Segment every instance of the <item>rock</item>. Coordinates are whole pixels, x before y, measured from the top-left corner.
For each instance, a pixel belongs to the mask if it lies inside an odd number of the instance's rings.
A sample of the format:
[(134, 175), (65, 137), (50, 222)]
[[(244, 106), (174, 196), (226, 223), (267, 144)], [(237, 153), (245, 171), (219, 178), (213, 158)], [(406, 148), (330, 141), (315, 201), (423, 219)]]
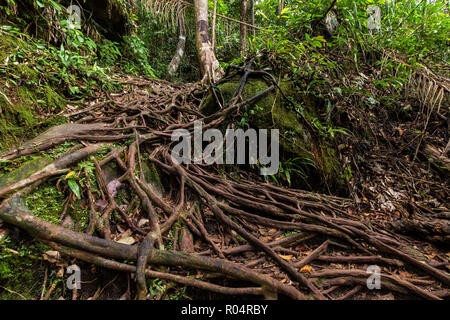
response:
[(65, 228), (70, 229), (72, 230), (74, 226), (74, 222), (72, 218), (71, 219), (70, 215), (66, 215), (61, 223), (61, 227), (62, 226)]
[(107, 189), (108, 191), (114, 199), (117, 196), (118, 192), (122, 185), (122, 184), (120, 181), (116, 180), (111, 180), (107, 185)]
[(156, 195), (161, 198), (164, 194), (165, 192), (164, 187), (161, 181), (160, 175), (157, 168), (154, 163), (148, 164), (144, 162), (142, 164), (142, 170), (143, 170), (146, 182), (150, 188), (154, 191)]
[(39, 170), (42, 169), (49, 164), (52, 160), (48, 157), (41, 156), (43, 157), (37, 157), (31, 160), (24, 163), (18, 168), (12, 171), (2, 175), (0, 175), (0, 190), (4, 188), (9, 185), (27, 178)]
[(94, 209), (97, 213), (98, 212), (102, 213), (107, 206), (108, 202), (105, 200), (98, 200), (95, 205)]
[[(328, 142), (314, 134), (305, 120), (294, 110), (292, 105), (278, 92), (272, 91), (251, 104), (243, 112), (247, 113), (246, 119), (250, 128), (261, 129), (280, 129), (280, 160), (282, 164), (293, 158), (309, 178), (309, 184), (319, 188), (325, 182), (331, 186), (345, 187), (345, 181), (338, 158), (334, 149)], [(310, 95), (300, 94), (292, 81), (280, 82), (281, 89), (290, 99), (294, 98), (302, 107), (306, 118), (317, 118), (316, 109), (324, 103)], [(270, 86), (260, 79), (249, 78), (242, 95), (243, 100), (249, 99)], [(200, 107), (201, 112), (206, 115), (211, 115), (220, 109), (210, 93), (203, 101)], [(238, 82), (233, 80), (219, 85), (225, 101), (229, 100), (234, 92)], [(298, 176), (292, 178), (293, 187), (302, 187), (304, 182)], [(295, 169), (299, 169), (296, 164)]]
[(121, 175), (118, 168), (115, 164), (114, 162), (109, 162), (109, 163), (103, 166), (102, 168), (105, 178), (106, 185), (107, 183), (108, 185), (111, 181), (116, 180), (121, 176)]

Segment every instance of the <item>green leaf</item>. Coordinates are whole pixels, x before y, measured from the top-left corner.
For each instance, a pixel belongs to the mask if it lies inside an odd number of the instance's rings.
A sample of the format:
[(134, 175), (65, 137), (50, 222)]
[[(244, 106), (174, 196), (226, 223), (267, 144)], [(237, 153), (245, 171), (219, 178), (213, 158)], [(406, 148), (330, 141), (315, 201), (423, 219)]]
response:
[(78, 184), (75, 180), (70, 179), (68, 180), (67, 180), (69, 187), (79, 200), (80, 198), (81, 200), (80, 189), (80, 188)]
[(57, 11), (61, 11), (62, 9), (60, 5), (54, 1), (52, 0), (50, 0), (51, 7), (52, 5)]

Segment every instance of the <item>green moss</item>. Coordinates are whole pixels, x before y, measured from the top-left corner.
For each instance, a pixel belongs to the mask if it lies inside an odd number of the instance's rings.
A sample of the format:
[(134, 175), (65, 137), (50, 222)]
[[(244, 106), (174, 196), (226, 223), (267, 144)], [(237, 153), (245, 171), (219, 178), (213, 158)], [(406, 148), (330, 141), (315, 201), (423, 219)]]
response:
[(46, 152), (52, 159), (56, 159), (58, 158), (68, 151), (71, 147), (75, 146), (76, 143), (71, 141), (66, 141), (68, 142), (65, 142)]
[[(42, 219), (55, 224), (59, 224), (64, 207), (64, 202), (66, 195), (62, 192), (60, 192), (52, 182), (47, 182), (47, 183), (38, 187), (26, 197), (25, 202), (27, 207), (33, 214)], [(86, 204), (86, 199), (77, 199), (69, 205), (67, 212), (71, 217), (74, 223), (78, 225), (78, 231), (83, 232), (89, 224), (89, 210)]]
[(44, 87), (44, 98), (47, 106), (52, 108), (52, 111), (60, 111), (65, 109), (66, 101), (65, 99), (55, 92), (55, 90), (50, 87), (48, 85)]
[(341, 165), (336, 155), (336, 151), (330, 147), (325, 147), (321, 149), (322, 154), (320, 158), (322, 161), (321, 166), (323, 173), (328, 181), (332, 181), (334, 185), (342, 186), (346, 183), (345, 172), (342, 172)]
[(48, 157), (43, 157), (39, 156), (37, 157), (31, 157), (31, 160), (25, 161), (21, 165), (10, 172), (4, 173), (0, 172), (0, 189), (15, 182), (22, 180), (29, 177), (30, 175), (43, 168), (51, 162)]
[(52, 223), (58, 224), (63, 208), (64, 194), (56, 189), (56, 187), (49, 182), (36, 189), (26, 197), (25, 202), (29, 210), (33, 212), (33, 214), (42, 219)]
[(132, 199), (129, 192), (126, 188), (120, 188), (117, 194), (117, 203), (124, 204), (125, 204), (129, 203)]
[(83, 233), (86, 229), (89, 223), (89, 214), (90, 216), (89, 210), (87, 207), (82, 198), (82, 200), (78, 200), (72, 205), (72, 209), (70, 211), (70, 215), (72, 218), (75, 224), (78, 224), (78, 231)]
[[(25, 56), (35, 56), (34, 48), (23, 40), (10, 34), (2, 33), (0, 36), (0, 60), (2, 63), (8, 59), (9, 61), (5, 68), (0, 69), (0, 87), (2, 90), (0, 97), (0, 129), (1, 133), (0, 140), (0, 151), (3, 151), (34, 137), (54, 123), (53, 115), (48, 118), (41, 115), (64, 110), (66, 103), (66, 99), (59, 94), (57, 88), (49, 85), (50, 81), (27, 60)], [(60, 123), (68, 121), (61, 116), (55, 121)]]
[(7, 236), (0, 240), (0, 285), (5, 289), (0, 290), (0, 300), (15, 300), (39, 298), (41, 291), (46, 266), (42, 263), (39, 259), (45, 251), (49, 250), (49, 247), (36, 241), (14, 240), (11, 237)]
[[(36, 91), (23, 86), (21, 86), (15, 91), (10, 92), (9, 96), (17, 96), (13, 101), (18, 101), (11, 106), (5, 99), (0, 100), (0, 107), (2, 111), (0, 114), (0, 129), (2, 133), (0, 140), (0, 152), (20, 142), (34, 137), (50, 126), (67, 122), (65, 118), (60, 116), (47, 118), (42, 118), (42, 108), (54, 111), (63, 109), (65, 105), (65, 100), (56, 94), (57, 93), (48, 87), (44, 89), (46, 93), (44, 96)], [(42, 107), (37, 103), (46, 101)]]
[(142, 167), (147, 184), (151, 187), (153, 191), (157, 193), (161, 197), (164, 193), (164, 187), (161, 180), (160, 174), (155, 164), (153, 163), (147, 164), (149, 163), (143, 162)]

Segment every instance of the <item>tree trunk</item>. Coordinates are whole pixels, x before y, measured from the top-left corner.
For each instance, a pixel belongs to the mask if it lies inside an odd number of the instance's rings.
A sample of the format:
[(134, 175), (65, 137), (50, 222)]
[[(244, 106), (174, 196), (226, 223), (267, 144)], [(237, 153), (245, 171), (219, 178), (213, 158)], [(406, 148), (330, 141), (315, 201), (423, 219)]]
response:
[(281, 13), (285, 6), (285, 0), (279, 0), (278, 6), (277, 9), (277, 16), (278, 16), (277, 20), (277, 24), (280, 24), (281, 22)]
[[(242, 24), (240, 24), (240, 46), (241, 56), (245, 58), (246, 40), (247, 36), (246, 35), (247, 29), (246, 25)], [(240, 14), (240, 18), (242, 22), (247, 22), (247, 9), (248, 5), (247, 0), (241, 0)]]
[(184, 12), (180, 12), (178, 16), (179, 32), (179, 40), (177, 46), (176, 52), (168, 67), (168, 71), (169, 75), (174, 75), (178, 69), (182, 59), (184, 55), (185, 46), (186, 38), (186, 32), (185, 23)]
[(217, 8), (217, 0), (214, 0), (213, 16), (212, 27), (212, 47), (213, 51), (215, 50), (216, 34), (216, 26)]
[(194, 0), (194, 5), (196, 25), (196, 44), (202, 78), (202, 84), (211, 81), (215, 82), (223, 76), (223, 71), (219, 64), (219, 63), (215, 56), (211, 43), (209, 35), (208, 16), (208, 0)]
[(256, 36), (256, 30), (254, 26), (255, 26), (255, 0), (250, 0), (250, 23), (253, 27), (251, 29), (253, 38), (254, 37)]

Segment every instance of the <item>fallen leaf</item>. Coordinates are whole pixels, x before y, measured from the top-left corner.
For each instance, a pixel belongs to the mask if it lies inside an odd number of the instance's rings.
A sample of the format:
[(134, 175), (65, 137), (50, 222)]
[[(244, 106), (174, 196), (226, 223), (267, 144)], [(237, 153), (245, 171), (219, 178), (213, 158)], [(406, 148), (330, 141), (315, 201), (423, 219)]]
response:
[(116, 242), (120, 243), (130, 245), (134, 244), (136, 241), (133, 237), (124, 237), (126, 238), (122, 238)]
[(122, 184), (120, 181), (116, 180), (112, 180), (112, 181), (108, 183), (107, 188), (108, 191), (114, 199), (116, 197), (120, 188)]
[(289, 261), (290, 260), (293, 258), (293, 255), (280, 255), (282, 254), (278, 255), (285, 260)]
[(300, 269), (301, 274), (302, 273), (310, 273), (312, 271), (312, 267), (308, 265), (306, 265), (304, 266)]
[(138, 227), (142, 227), (143, 226), (147, 223), (149, 222), (149, 220), (144, 218), (142, 218), (138, 223)]
[(76, 172), (74, 171), (69, 172), (65, 177), (65, 181), (66, 180), (76, 175)]
[(58, 251), (48, 250), (50, 251), (46, 251), (43, 255), (44, 259), (50, 262), (51, 263), (56, 263), (60, 258), (60, 253)]

